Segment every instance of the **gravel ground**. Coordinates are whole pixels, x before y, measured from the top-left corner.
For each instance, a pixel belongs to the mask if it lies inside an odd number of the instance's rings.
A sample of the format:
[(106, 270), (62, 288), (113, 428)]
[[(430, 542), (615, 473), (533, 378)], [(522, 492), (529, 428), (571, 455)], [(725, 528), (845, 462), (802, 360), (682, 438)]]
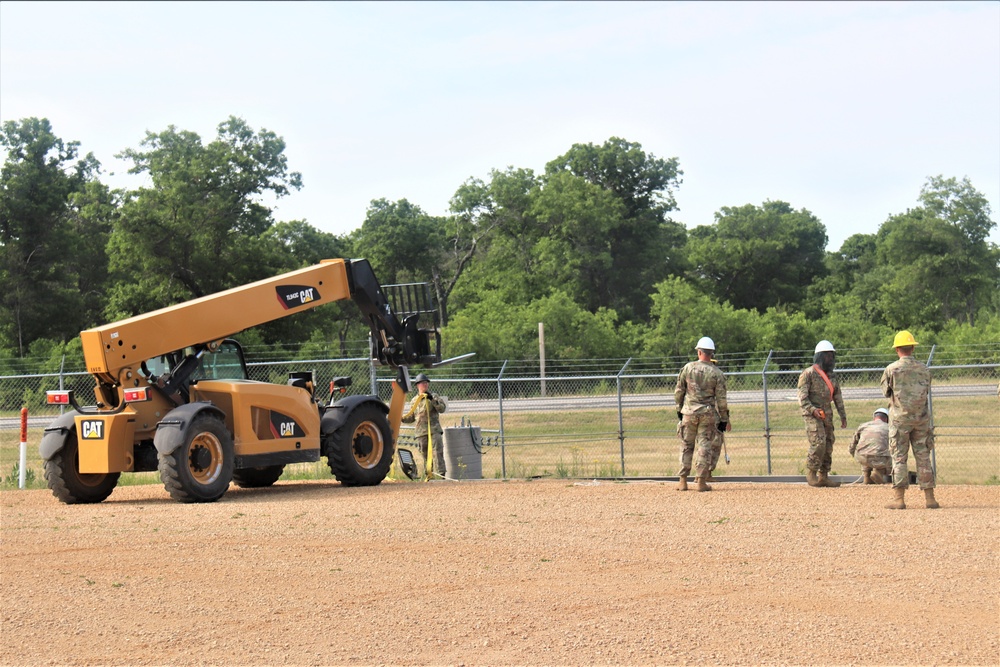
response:
[(922, 492), (911, 487), (906, 512), (883, 510), (892, 495), (888, 486), (814, 489), (801, 484), (717, 483), (712, 493), (676, 492), (674, 483), (543, 480), (416, 484), (391, 481), (372, 488), (345, 488), (334, 482), (282, 482), (270, 489), (232, 490), (219, 502), (205, 505), (177, 505), (160, 486), (120, 487), (101, 505), (63, 506), (46, 490), (1, 492), (2, 612), (0, 663), (7, 665), (248, 665), (445, 664), (458, 665), (741, 664), (1000, 665), (1000, 486), (950, 486), (937, 489), (942, 510), (924, 510)]

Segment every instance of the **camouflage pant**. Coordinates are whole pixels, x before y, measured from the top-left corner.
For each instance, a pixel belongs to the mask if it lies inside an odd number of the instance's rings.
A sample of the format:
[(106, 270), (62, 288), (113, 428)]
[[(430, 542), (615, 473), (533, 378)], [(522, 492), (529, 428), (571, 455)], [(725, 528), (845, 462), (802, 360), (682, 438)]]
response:
[(874, 469), (891, 476), (893, 465), (891, 457), (887, 456), (871, 456), (859, 453), (855, 454), (854, 458), (860, 464), (863, 469)]
[(809, 470), (827, 473), (831, 470), (833, 445), (835, 441), (834, 430), (832, 419), (820, 420), (810, 416), (804, 418), (809, 445), (806, 466)]
[[(433, 432), (433, 478), (443, 478), (446, 472), (446, 468), (443, 453), (443, 445), (442, 434), (439, 432)], [(415, 436), (422, 456), (422, 460), (425, 466), (427, 461), (428, 439), (426, 434)]]
[(911, 446), (916, 463), (918, 484), (922, 490), (935, 488), (935, 477), (930, 454), (934, 447), (933, 430), (927, 423), (903, 424), (891, 423), (889, 430), (889, 448), (893, 463), (893, 488), (909, 488), (908, 452)]
[(715, 437), (713, 438), (711, 448), (711, 460), (710, 471), (714, 472), (716, 468), (723, 448), (724, 440), (724, 432), (717, 428)]
[(680, 462), (681, 468), (677, 476), (688, 477), (692, 468), (692, 461), (696, 444), (698, 453), (695, 469), (698, 477), (707, 477), (711, 471), (712, 461), (712, 443), (718, 431), (715, 413), (705, 413), (685, 415), (678, 426), (678, 435), (682, 444), (680, 456)]

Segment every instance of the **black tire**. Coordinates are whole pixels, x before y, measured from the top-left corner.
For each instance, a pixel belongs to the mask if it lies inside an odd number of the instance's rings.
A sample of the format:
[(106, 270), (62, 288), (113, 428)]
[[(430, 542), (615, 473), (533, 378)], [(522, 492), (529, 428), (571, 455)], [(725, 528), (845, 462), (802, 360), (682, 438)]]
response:
[(277, 465), (239, 469), (235, 470), (233, 476), (233, 483), (242, 488), (257, 488), (268, 487), (272, 485), (279, 479), (283, 472), (284, 468), (284, 464)]
[(120, 477), (120, 473), (79, 473), (78, 441), (75, 429), (69, 433), (64, 447), (51, 458), (44, 462), (44, 475), (49, 487), (56, 498), (65, 504), (86, 504), (103, 502), (112, 493)]
[(234, 473), (234, 450), (233, 439), (222, 421), (211, 415), (201, 414), (187, 427), (183, 444), (168, 454), (159, 456), (158, 466), (161, 480), (172, 498), (178, 502), (191, 503), (214, 502), (223, 496), (228, 489)]
[(379, 407), (373, 404), (361, 404), (353, 410), (343, 425), (334, 432), (327, 442), (326, 451), (329, 466), (336, 479), (346, 486), (372, 486), (380, 484), (389, 472), (394, 452), (392, 435), (387, 416)]

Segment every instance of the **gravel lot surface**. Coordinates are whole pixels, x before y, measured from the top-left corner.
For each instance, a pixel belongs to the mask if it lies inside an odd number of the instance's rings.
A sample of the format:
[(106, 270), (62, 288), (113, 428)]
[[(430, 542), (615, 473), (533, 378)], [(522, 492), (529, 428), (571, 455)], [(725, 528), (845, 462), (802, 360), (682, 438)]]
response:
[(855, 664), (859, 665), (1000, 664), (1000, 486), (940, 486), (941, 510), (925, 510), (921, 491), (911, 486), (906, 512), (882, 509), (892, 496), (888, 486), (814, 489), (801, 484), (716, 483), (712, 493), (677, 492), (674, 483), (542, 480), (418, 484), (390, 482), (372, 488), (345, 488), (334, 482), (282, 482), (270, 489), (231, 489), (220, 502), (204, 505), (177, 505), (160, 486), (119, 487), (104, 504), (63, 506), (47, 490), (0, 492), (2, 555), (0, 663), (7, 665), (346, 665)]

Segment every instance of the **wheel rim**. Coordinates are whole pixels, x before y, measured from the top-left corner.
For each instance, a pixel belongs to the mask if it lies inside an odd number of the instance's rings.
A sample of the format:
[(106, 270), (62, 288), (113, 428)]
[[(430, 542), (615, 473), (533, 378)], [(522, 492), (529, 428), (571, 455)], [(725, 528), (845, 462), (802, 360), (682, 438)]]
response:
[(352, 444), (353, 452), (356, 461), (362, 468), (373, 468), (378, 464), (382, 457), (385, 445), (381, 430), (374, 422), (362, 422), (355, 431)]
[(188, 449), (188, 466), (192, 476), (199, 484), (209, 484), (218, 479), (221, 474), (223, 461), (223, 449), (220, 439), (210, 432), (201, 432), (193, 438)]

